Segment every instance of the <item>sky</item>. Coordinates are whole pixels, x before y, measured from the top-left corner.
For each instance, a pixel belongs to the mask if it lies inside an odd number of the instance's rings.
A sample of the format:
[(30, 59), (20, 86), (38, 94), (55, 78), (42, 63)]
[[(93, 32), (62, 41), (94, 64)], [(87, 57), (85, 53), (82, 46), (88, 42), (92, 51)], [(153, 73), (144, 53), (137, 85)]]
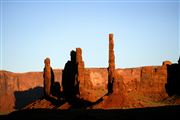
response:
[(78, 47), (82, 48), (82, 54), (85, 65), (86, 68), (97, 67), (108, 67), (108, 37), (109, 33), (114, 33), (115, 55), (116, 68), (126, 68), (155, 65), (161, 65), (163, 61), (168, 60), (174, 63), (178, 61), (180, 53), (179, 31), (180, 23), (179, 19), (180, 11), (180, 0), (125, 0), (75, 0), (77, 1), (69, 0), (52, 0), (54, 1), (46, 0), (1, 0), (0, 5), (1, 9), (1, 30), (0, 34), (1, 38), (0, 53), (1, 60), (0, 69), (15, 72), (42, 71), (44, 67), (44, 59), (48, 56), (51, 60), (51, 67), (57, 69), (55, 68), (63, 69), (67, 61), (70, 60), (70, 51), (74, 50)]

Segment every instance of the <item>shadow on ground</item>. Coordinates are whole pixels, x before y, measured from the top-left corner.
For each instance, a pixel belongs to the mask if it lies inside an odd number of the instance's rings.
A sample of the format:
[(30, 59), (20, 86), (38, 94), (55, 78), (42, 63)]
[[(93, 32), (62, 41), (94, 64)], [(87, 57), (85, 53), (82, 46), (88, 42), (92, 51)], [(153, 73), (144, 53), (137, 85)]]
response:
[(46, 120), (50, 119), (57, 120), (86, 120), (103, 120), (120, 119), (122, 120), (127, 119), (125, 120), (129, 119), (136, 120), (134, 119), (142, 120), (147, 119), (145, 120), (160, 119), (179, 119), (180, 117), (180, 105), (178, 106), (167, 106), (159, 107), (145, 108), (125, 109), (107, 110), (103, 110), (99, 109), (95, 110), (75, 109), (68, 110), (46, 109), (36, 109), (22, 110), (11, 113), (8, 115), (4, 115), (0, 116), (0, 119), (2, 120), (11, 119), (9, 120), (26, 119), (41, 119)]
[(15, 100), (15, 106), (14, 108), (19, 110), (20, 109), (24, 107), (30, 103), (42, 97), (43, 95), (43, 88), (41, 87), (34, 87), (36, 88), (25, 90), (27, 91), (16, 91), (14, 92)]

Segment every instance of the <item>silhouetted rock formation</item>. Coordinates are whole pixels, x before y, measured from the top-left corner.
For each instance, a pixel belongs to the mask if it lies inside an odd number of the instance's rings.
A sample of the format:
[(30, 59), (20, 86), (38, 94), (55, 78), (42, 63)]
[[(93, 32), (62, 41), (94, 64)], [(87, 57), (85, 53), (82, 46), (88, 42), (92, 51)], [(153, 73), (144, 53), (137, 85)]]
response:
[(52, 69), (50, 65), (50, 59), (48, 58), (47, 57), (44, 61), (45, 67), (44, 68), (44, 72), (43, 76), (44, 80), (44, 93), (45, 97), (50, 97), (52, 95), (52, 91), (54, 82), (54, 74)]
[(166, 90), (169, 96), (176, 95), (174, 94), (179, 95), (180, 95), (180, 63), (179, 65), (180, 60), (179, 58), (178, 63), (179, 64), (174, 63), (176, 64), (171, 64), (167, 65), (167, 73), (168, 71), (167, 79)]
[(60, 91), (61, 87), (59, 83), (60, 82), (54, 82), (52, 89), (52, 95), (57, 98), (58, 98), (62, 97), (62, 92)]
[(113, 91), (113, 84), (115, 77), (115, 60), (114, 51), (114, 47), (113, 34), (109, 34), (109, 61), (108, 76), (108, 93), (112, 93)]
[(73, 102), (73, 101), (76, 97), (78, 85), (77, 82), (78, 84), (77, 78), (76, 80), (77, 74), (77, 70), (76, 57), (76, 53), (75, 51), (71, 51), (70, 56), (71, 56), (71, 60), (66, 63), (63, 71), (62, 78), (62, 82), (63, 92), (65, 97), (69, 102)]
[(84, 66), (84, 62), (82, 56), (82, 52), (81, 48), (76, 48), (76, 53), (75, 51), (71, 51), (71, 61), (69, 61), (67, 62), (63, 71), (62, 80), (63, 92), (66, 99), (72, 104), (79, 102), (83, 100), (84, 103), (84, 101), (95, 102), (107, 93), (107, 86), (106, 88), (107, 82), (106, 83), (107, 79), (106, 77), (108, 77), (106, 71), (107, 73), (106, 69), (85, 69)]

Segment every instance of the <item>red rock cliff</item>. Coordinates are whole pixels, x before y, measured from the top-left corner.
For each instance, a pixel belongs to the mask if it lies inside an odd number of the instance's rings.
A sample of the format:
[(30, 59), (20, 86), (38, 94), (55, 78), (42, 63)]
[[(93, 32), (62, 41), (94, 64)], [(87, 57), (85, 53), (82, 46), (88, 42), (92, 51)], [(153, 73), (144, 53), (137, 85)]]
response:
[[(32, 90), (37, 87), (43, 87), (43, 73), (41, 72), (37, 72), (19, 73), (14, 73), (6, 71), (0, 71), (0, 113), (5, 113), (10, 112), (16, 109), (15, 105), (16, 99), (15, 93), (20, 93), (24, 91)], [(55, 80), (60, 82), (60, 84), (62, 79), (61, 77), (62, 73), (61, 70), (54, 70), (55, 76)], [(22, 100), (23, 102), (23, 98), (28, 99), (34, 98), (33, 95), (28, 96), (24, 94), (25, 95), (24, 97), (22, 93), (21, 95)], [(38, 94), (37, 98), (42, 96), (42, 94)], [(30, 103), (30, 100), (29, 101)]]

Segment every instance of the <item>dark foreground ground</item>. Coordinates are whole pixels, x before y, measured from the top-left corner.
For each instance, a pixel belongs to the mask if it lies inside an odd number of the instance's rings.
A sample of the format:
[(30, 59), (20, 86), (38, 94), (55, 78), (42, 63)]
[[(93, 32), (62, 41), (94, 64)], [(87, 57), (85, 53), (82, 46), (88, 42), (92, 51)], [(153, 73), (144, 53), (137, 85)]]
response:
[(22, 120), (28, 119), (32, 119), (30, 120), (36, 119), (41, 120), (39, 119), (48, 120), (128, 120), (126, 119), (135, 120), (153, 120), (157, 119), (162, 120), (173, 120), (175, 119), (180, 120), (180, 105), (178, 106), (168, 106), (160, 107), (146, 108), (126, 109), (107, 110), (95, 109), (97, 110), (77, 109), (66, 110), (50, 109), (34, 109), (24, 110), (13, 112), (7, 115), (2, 115), (0, 116), (0, 120), (15, 120), (24, 119)]

